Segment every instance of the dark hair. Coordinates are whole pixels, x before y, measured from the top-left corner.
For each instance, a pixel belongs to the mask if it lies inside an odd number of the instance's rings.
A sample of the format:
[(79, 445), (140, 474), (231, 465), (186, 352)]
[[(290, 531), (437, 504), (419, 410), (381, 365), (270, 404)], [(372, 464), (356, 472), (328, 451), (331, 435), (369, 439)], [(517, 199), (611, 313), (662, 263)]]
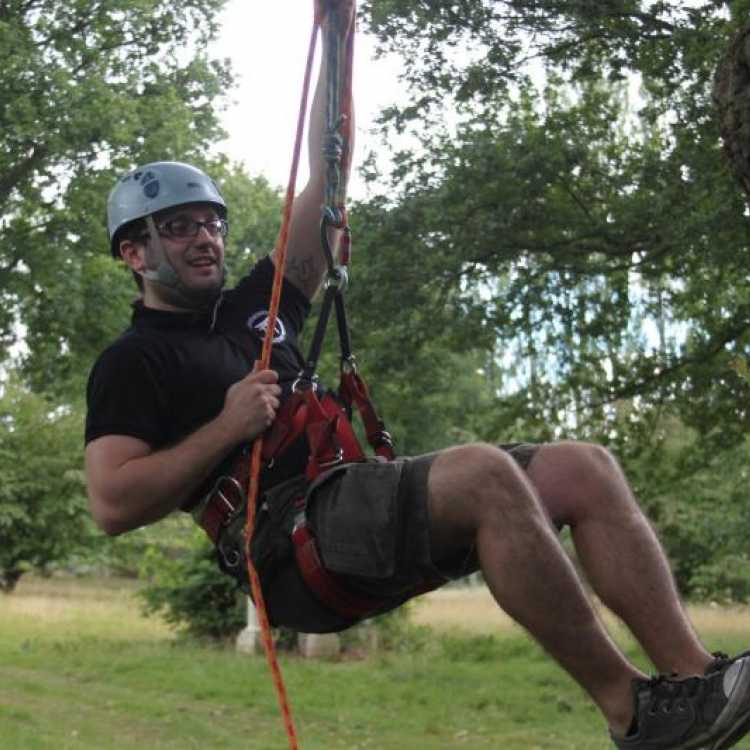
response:
[[(143, 242), (147, 235), (148, 230), (146, 222), (144, 218), (140, 218), (126, 224), (119, 228), (113, 239), (118, 248), (121, 241)], [(135, 271), (131, 271), (140, 292), (143, 292), (144, 288), (143, 280), (140, 274), (136, 273)]]

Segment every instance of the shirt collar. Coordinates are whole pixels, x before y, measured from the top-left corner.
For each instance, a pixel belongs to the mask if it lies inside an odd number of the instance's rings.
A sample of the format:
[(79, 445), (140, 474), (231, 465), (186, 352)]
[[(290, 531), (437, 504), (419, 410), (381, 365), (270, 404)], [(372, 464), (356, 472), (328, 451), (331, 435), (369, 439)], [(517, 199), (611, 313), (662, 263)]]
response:
[(134, 327), (140, 327), (168, 329), (203, 328), (212, 328), (215, 321), (215, 316), (223, 297), (220, 296), (214, 306), (205, 310), (195, 311), (191, 310), (179, 311), (163, 310), (146, 306), (140, 298), (132, 302), (132, 313), (131, 322)]

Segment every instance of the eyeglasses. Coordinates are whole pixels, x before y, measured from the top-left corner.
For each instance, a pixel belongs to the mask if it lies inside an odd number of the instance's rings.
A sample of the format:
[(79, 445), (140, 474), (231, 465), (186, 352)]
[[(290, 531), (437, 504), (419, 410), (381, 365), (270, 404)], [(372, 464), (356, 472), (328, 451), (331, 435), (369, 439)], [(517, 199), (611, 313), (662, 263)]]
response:
[(225, 237), (228, 232), (228, 221), (218, 218), (205, 221), (199, 221), (186, 217), (178, 217), (158, 225), (159, 232), (169, 237), (178, 238), (191, 238), (197, 236), (201, 228), (205, 228), (208, 234), (212, 237)]

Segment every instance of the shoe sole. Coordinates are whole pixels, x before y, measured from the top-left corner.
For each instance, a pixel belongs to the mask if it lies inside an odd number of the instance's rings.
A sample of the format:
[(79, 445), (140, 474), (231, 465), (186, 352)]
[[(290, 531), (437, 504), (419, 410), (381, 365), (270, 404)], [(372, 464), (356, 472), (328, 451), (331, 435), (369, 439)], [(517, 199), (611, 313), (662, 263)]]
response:
[[(737, 678), (737, 684), (726, 706), (714, 724), (713, 731), (705, 735), (702, 739), (694, 740), (682, 746), (681, 750), (727, 750), (743, 737), (750, 729), (750, 658), (742, 658), (742, 670)], [(735, 712), (744, 704), (744, 708), (729, 726), (722, 726), (722, 718)], [(721, 728), (721, 735), (717, 737), (714, 733), (717, 728)]]
[(718, 744), (713, 745), (711, 750), (726, 750), (734, 745), (750, 731), (750, 716), (745, 716), (742, 720), (740, 724), (730, 729), (729, 734), (720, 739)]

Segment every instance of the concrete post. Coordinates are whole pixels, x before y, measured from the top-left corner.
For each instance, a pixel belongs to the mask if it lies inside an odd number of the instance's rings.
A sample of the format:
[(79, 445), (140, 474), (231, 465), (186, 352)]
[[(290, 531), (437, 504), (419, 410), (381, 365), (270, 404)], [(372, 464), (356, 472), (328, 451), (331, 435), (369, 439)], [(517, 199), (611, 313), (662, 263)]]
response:
[(247, 653), (252, 654), (257, 653), (261, 646), (260, 631), (255, 607), (250, 597), (247, 597), (247, 622), (246, 626), (238, 635), (236, 641), (236, 650), (242, 653)]
[(340, 654), (341, 648), (341, 640), (338, 634), (334, 633), (320, 634), (312, 634), (300, 633), (298, 636), (298, 648), (301, 655), (306, 658), (335, 658)]

